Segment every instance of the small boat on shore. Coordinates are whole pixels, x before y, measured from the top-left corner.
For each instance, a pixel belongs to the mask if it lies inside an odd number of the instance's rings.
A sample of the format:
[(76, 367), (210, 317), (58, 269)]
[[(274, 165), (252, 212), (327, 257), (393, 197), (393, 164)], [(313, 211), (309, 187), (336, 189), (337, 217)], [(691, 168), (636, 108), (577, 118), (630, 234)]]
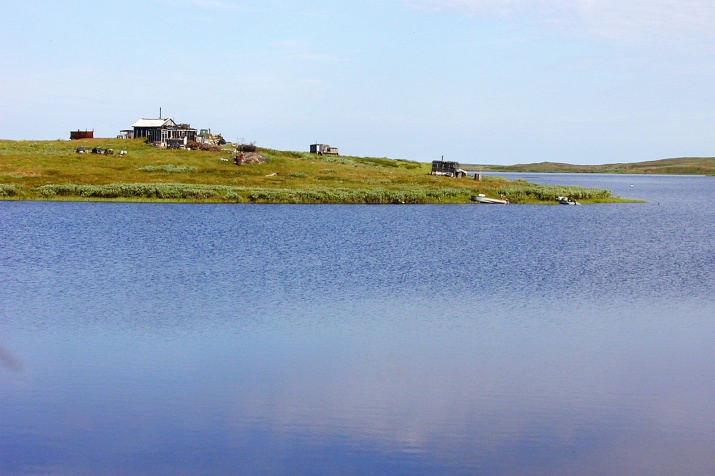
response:
[(560, 196), (556, 198), (560, 204), (567, 205), (580, 205), (580, 203), (574, 199), (567, 197)]
[(492, 204), (507, 204), (509, 203), (508, 199), (499, 199), (486, 197), (484, 194), (480, 194), (471, 197), (471, 200), (479, 203)]

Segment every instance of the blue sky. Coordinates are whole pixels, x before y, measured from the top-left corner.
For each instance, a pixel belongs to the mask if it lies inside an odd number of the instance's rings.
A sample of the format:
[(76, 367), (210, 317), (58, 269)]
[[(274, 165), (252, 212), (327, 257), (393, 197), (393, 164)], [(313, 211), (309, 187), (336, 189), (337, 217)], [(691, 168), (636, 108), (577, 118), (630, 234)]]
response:
[(27, 0), (4, 5), (0, 60), (0, 139), (68, 139), (70, 130), (94, 129), (96, 137), (113, 137), (138, 119), (164, 116), (223, 134), (228, 141), (243, 139), (261, 146), (287, 150), (305, 150), (316, 141), (339, 147), (342, 154), (432, 161), (441, 157), (466, 163), (507, 164), (552, 161), (585, 164), (643, 161), (672, 157), (715, 155), (715, 29), (715, 2), (694, 0), (354, 0), (339, 1), (129, 0), (119, 2)]

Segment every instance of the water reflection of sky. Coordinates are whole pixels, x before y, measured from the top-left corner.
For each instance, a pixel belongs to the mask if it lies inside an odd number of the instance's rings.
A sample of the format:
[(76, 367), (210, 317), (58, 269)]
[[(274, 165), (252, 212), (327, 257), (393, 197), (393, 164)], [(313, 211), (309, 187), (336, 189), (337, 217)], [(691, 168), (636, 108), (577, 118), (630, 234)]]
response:
[[(583, 315), (583, 324), (559, 321), (515, 324), (515, 319), (461, 320), (451, 329), (410, 330), (406, 326), (344, 327), (237, 330), (185, 335), (51, 335), (15, 338), (17, 352), (26, 357), (22, 373), (12, 375), (3, 390), (4, 404), (20, 411), (3, 417), (5, 440), (21, 447), (32, 462), (47, 451), (49, 468), (127, 468), (111, 458), (128, 457), (141, 468), (153, 465), (161, 472), (180, 467), (202, 470), (202, 457), (225, 465), (240, 464), (260, 470), (292, 472), (293, 465), (311, 472), (330, 460), (338, 468), (412, 472), (449, 469), (453, 471), (543, 472), (661, 472), (713, 468), (712, 453), (706, 450), (713, 434), (712, 380), (713, 368), (705, 314), (690, 313), (690, 324), (684, 325), (675, 318), (634, 314), (625, 322), (621, 316)], [(34, 429), (17, 441), (22, 428)], [(606, 317), (606, 324), (588, 320)]]
[[(705, 474), (715, 468), (711, 448), (715, 437), (713, 336), (713, 227), (710, 215), (659, 211), (656, 206), (554, 207), (256, 207), (167, 207), (157, 216), (150, 206), (0, 203), (3, 221), (16, 227), (0, 229), (1, 258), (11, 276), (0, 291), (0, 343), (21, 365), (0, 368), (0, 474), (224, 474), (247, 473), (333, 474), (517, 473), (522, 474)], [(443, 219), (444, 211), (457, 209), (461, 220)], [(89, 234), (73, 233), (81, 222)]]

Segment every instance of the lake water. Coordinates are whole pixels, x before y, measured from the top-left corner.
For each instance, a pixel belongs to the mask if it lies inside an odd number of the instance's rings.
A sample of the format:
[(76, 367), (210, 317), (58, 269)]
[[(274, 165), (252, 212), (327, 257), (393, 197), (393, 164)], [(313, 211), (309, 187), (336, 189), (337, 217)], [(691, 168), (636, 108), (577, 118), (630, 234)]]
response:
[(644, 199), (649, 203), (566, 206), (491, 205), (359, 206), (226, 205), (0, 202), (0, 474), (55, 475), (307, 474), (714, 474), (715, 466), (715, 177), (505, 174), (533, 181), (607, 188), (624, 197)]

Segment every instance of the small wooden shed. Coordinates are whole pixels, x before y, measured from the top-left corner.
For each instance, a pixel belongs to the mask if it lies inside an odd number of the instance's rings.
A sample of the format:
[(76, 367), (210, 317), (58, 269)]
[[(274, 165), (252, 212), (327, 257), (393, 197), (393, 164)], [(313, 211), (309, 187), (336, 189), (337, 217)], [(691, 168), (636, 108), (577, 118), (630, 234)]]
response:
[(89, 131), (85, 130), (85, 131), (78, 130), (76, 131), (71, 131), (70, 134), (70, 140), (91, 139), (93, 138), (94, 131)]
[(336, 156), (339, 155), (338, 148), (332, 147), (326, 144), (312, 144), (310, 147), (310, 153), (321, 155), (332, 155)]

